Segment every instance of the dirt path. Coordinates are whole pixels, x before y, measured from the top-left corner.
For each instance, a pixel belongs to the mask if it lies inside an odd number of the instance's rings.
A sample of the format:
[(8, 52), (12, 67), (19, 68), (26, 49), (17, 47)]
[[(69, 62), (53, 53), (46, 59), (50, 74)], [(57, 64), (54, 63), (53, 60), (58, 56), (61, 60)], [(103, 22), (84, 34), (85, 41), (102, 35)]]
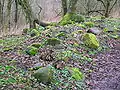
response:
[(120, 40), (117, 41), (112, 43), (115, 43), (111, 45), (113, 46), (110, 51), (103, 53), (102, 53), (98, 55), (97, 56), (94, 60), (94, 61), (96, 65), (94, 66), (92, 66), (92, 67), (94, 71), (95, 72), (91, 73), (90, 77), (90, 81), (91, 85), (90, 84), (91, 90), (120, 90)]

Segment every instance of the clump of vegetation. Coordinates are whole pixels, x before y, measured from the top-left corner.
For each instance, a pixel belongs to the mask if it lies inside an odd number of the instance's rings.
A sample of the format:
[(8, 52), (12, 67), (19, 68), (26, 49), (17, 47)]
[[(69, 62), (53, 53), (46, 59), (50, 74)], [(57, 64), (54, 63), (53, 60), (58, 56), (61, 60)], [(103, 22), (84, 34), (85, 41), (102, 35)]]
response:
[(45, 27), (39, 26), (36, 28), (38, 31), (42, 31), (45, 30)]
[(25, 49), (26, 54), (33, 56), (37, 54), (38, 52), (38, 48), (32, 46), (28, 46), (26, 50)]
[(30, 46), (32, 46), (36, 48), (39, 48), (43, 45), (40, 43), (34, 43)]
[(73, 68), (69, 69), (71, 70), (72, 77), (76, 80), (83, 80), (84, 78), (84, 76), (82, 72), (80, 72), (79, 68)]
[(77, 24), (75, 25), (83, 28), (85, 28), (87, 27), (83, 24)]
[(94, 27), (94, 23), (92, 22), (85, 22), (85, 24), (84, 22), (85, 26), (90, 27), (88, 28)]
[(32, 37), (36, 36), (40, 36), (40, 32), (38, 30), (34, 29), (33, 28), (30, 32), (30, 36)]
[(59, 38), (62, 37), (66, 38), (67, 36), (65, 32), (60, 32), (62, 33), (59, 33), (55, 36)]
[(1, 63), (0, 64), (0, 89), (4, 89), (2, 90), (7, 89), (13, 89), (15, 85), (16, 87), (16, 89), (30, 89), (32, 86), (32, 79), (29, 75), (28, 77), (28, 73), (23, 70), (20, 68), (19, 68), (15, 65), (14, 65), (16, 61), (14, 60), (10, 60), (7, 58), (1, 58), (6, 61)]
[(70, 58), (72, 57), (73, 53), (71, 50), (66, 50), (68, 51), (65, 51), (58, 53), (56, 57), (58, 60), (62, 60), (66, 61)]

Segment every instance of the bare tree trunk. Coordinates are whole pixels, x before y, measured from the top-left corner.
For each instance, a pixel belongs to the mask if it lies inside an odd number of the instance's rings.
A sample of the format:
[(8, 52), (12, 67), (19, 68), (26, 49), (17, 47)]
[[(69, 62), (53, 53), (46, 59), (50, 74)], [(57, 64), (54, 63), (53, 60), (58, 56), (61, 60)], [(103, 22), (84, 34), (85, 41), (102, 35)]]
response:
[(7, 11), (8, 23), (8, 28), (10, 32), (11, 25), (9, 24), (11, 24), (10, 20), (11, 18), (11, 14), (10, 16), (11, 12), (12, 0), (8, 0), (7, 8), (8, 12)]
[(50, 25), (43, 22), (41, 22), (37, 17), (36, 19), (33, 13), (32, 9), (29, 3), (29, 0), (19, 0), (19, 6), (20, 4), (26, 16), (26, 20), (27, 18), (30, 25), (30, 28), (36, 28), (36, 23), (40, 25), (45, 27), (45, 26)]
[(78, 0), (71, 0), (69, 1), (69, 5), (68, 12), (70, 13), (74, 13), (76, 9), (76, 5)]
[(15, 0), (15, 19), (14, 20), (16, 24), (18, 20), (18, 0)]
[(67, 12), (67, 0), (62, 0), (62, 2), (63, 14), (64, 16)]

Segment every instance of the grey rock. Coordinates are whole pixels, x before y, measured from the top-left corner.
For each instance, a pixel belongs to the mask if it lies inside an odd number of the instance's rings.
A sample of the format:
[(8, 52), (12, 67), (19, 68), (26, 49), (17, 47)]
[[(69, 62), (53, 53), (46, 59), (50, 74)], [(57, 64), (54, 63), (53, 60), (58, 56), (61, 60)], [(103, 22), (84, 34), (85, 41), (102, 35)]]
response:
[(86, 32), (91, 33), (92, 33), (96, 35), (100, 34), (102, 32), (96, 27), (92, 27), (94, 28), (91, 28)]

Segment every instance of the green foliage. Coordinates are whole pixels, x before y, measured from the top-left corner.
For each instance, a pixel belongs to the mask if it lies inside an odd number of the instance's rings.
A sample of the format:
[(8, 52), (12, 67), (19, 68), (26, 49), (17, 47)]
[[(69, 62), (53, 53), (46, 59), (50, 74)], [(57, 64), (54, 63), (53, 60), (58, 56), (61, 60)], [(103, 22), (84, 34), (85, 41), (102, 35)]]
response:
[(35, 29), (38, 30), (40, 32), (46, 29), (44, 28), (46, 27), (39, 26)]
[(109, 34), (110, 37), (116, 39), (120, 38), (119, 37), (119, 35), (111, 34)]
[(79, 68), (73, 68), (69, 69), (71, 70), (72, 77), (76, 80), (83, 80), (84, 78), (84, 76), (82, 72), (80, 72)]
[(62, 37), (67, 37), (66, 33), (62, 32), (60, 33), (59, 33), (55, 36), (59, 38)]
[(30, 36), (32, 37), (36, 36), (40, 36), (40, 32), (38, 30), (34, 29), (33, 28), (30, 32)]
[(90, 27), (88, 28), (94, 27), (94, 23), (92, 22), (85, 22), (85, 24), (84, 22), (85, 26)]
[(7, 37), (3, 39), (1, 39), (0, 46), (2, 46), (2, 48), (0, 48), (0, 51), (9, 51), (13, 49), (15, 47), (19, 45), (21, 45), (22, 42), (24, 42), (25, 38), (24, 36), (20, 37), (19, 37), (13, 36), (15, 37)]
[(58, 53), (56, 57), (58, 60), (62, 60), (66, 61), (67, 59), (72, 57), (73, 52), (69, 50), (68, 50), (66, 51), (65, 51)]
[(12, 47), (7, 47), (3, 48), (4, 53), (5, 51), (9, 51), (13, 49)]
[(61, 41), (59, 39), (55, 38), (50, 38), (46, 40), (46, 44), (49, 45), (56, 46), (54, 45), (60, 44)]
[(36, 47), (34, 48), (38, 48), (42, 47), (42, 44), (40, 43), (34, 43), (30, 46)]
[(103, 32), (107, 32), (109, 29), (108, 28), (104, 28)]
[(90, 48), (97, 49), (99, 47), (99, 43), (95, 35), (91, 33), (86, 33), (85, 35), (84, 33), (83, 40), (84, 44)]
[(50, 26), (56, 26), (58, 24), (56, 22), (52, 22), (51, 21)]
[(25, 49), (26, 54), (33, 56), (37, 54), (38, 53), (38, 49), (32, 46), (28, 46), (26, 50)]
[[(67, 67), (65, 67), (65, 68), (61, 70), (53, 68), (54, 70), (54, 79), (55, 79), (53, 83), (51, 84), (55, 87), (57, 88), (55, 89), (59, 88), (62, 90), (72, 90), (76, 88), (78, 90), (86, 89), (85, 88), (85, 84), (83, 78), (82, 80), (82, 76), (81, 79), (79, 78), (76, 79), (80, 79), (78, 80), (74, 79), (72, 76), (71, 68)], [(79, 76), (80, 75), (81, 77), (81, 74), (79, 73), (78, 78)], [(73, 85), (74, 83), (74, 87), (72, 87)], [(54, 90), (54, 89), (50, 89), (53, 90)], [(65, 87), (67, 88), (64, 88)]]
[[(1, 58), (0, 56), (0, 60), (3, 59), (1, 60), (5, 60), (5, 62), (1, 62), (0, 65), (0, 89), (6, 90), (7, 88), (7, 90), (11, 89), (9, 90), (13, 89), (13, 85), (18, 86), (17, 88), (16, 86), (16, 89), (27, 89), (29, 87), (30, 88), (33, 83), (31, 83), (32, 78), (31, 77), (28, 73), (21, 69), (15, 66), (17, 65), (15, 65), (16, 61), (15, 60), (11, 60), (7, 58)], [(19, 87), (20, 86), (19, 85), (23, 86), (24, 87)]]
[(85, 28), (87, 27), (83, 24), (77, 24), (75, 25), (83, 28)]

